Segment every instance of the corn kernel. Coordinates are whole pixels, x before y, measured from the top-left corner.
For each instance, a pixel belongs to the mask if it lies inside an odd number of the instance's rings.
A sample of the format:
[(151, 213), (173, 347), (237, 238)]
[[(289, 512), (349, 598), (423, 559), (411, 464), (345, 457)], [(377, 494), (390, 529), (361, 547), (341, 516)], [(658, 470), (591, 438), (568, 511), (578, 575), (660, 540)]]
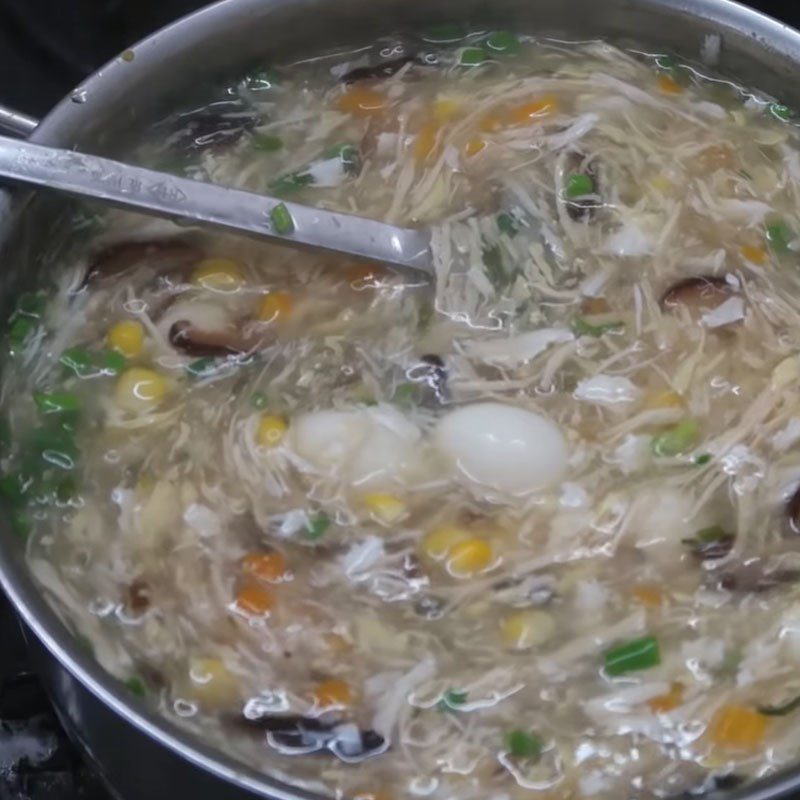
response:
[(482, 139), (478, 137), (472, 137), (467, 142), (464, 149), (465, 155), (470, 158), (475, 156), (484, 150), (486, 146), (486, 142)]
[(724, 749), (743, 750), (753, 750), (761, 745), (768, 729), (770, 721), (768, 717), (752, 709), (743, 706), (727, 705), (719, 709), (714, 716), (709, 726), (709, 735), (714, 744)]
[(675, 79), (668, 75), (663, 74), (658, 76), (658, 86), (661, 91), (668, 94), (680, 94), (684, 91), (683, 88)]
[(529, 649), (539, 645), (550, 639), (556, 630), (556, 624), (552, 616), (546, 612), (537, 610), (524, 610), (512, 614), (504, 619), (501, 624), (501, 632), (503, 640), (508, 647), (517, 650)]
[(240, 693), (236, 680), (222, 661), (217, 658), (192, 658), (189, 667), (189, 684), (188, 688), (191, 696), (205, 708), (211, 710), (220, 709), (234, 705), (239, 701)]
[(648, 705), (653, 713), (668, 713), (681, 705), (683, 701), (685, 686), (681, 683), (676, 681), (671, 684), (670, 690), (666, 693), (652, 698), (648, 701)]
[(280, 416), (267, 414), (262, 417), (257, 428), (256, 439), (259, 446), (269, 448), (277, 446), (283, 439), (288, 429), (288, 425), (284, 418)]
[(456, 577), (469, 577), (486, 569), (490, 566), (493, 560), (493, 550), (490, 544), (483, 539), (471, 538), (465, 541), (455, 544), (450, 550), (447, 560), (447, 570)]
[(168, 386), (164, 377), (152, 370), (135, 366), (123, 372), (117, 381), (115, 389), (115, 402), (121, 408), (132, 413), (139, 413), (151, 410), (157, 406), (164, 398), (168, 391)]
[(652, 584), (638, 584), (631, 588), (631, 595), (634, 600), (642, 605), (651, 608), (661, 608), (665, 602), (665, 597), (664, 593), (659, 587)]
[(443, 560), (448, 556), (455, 545), (464, 542), (470, 538), (469, 532), (462, 528), (455, 525), (442, 525), (429, 532), (422, 541), (422, 551), (425, 556), (434, 560)]
[(384, 493), (369, 493), (362, 498), (363, 505), (370, 510), (372, 514), (378, 521), (389, 524), (396, 522), (404, 516), (407, 510), (404, 502), (395, 496)]
[(440, 98), (434, 101), (433, 108), (435, 118), (441, 124), (445, 123), (454, 119), (458, 115), (462, 108), (462, 104), (458, 101), (451, 98)]
[(682, 395), (670, 390), (650, 394), (645, 400), (644, 407), (647, 409), (660, 409), (681, 408), (685, 408), (685, 402)]
[(762, 247), (745, 244), (740, 249), (740, 253), (745, 260), (757, 265), (762, 265), (766, 263), (768, 259), (767, 251)]
[(110, 349), (117, 351), (127, 358), (135, 358), (141, 355), (144, 342), (144, 327), (138, 321), (130, 320), (125, 320), (114, 325), (109, 331), (107, 338), (107, 343)]
[(340, 707), (346, 707), (352, 703), (353, 699), (353, 694), (351, 688), (345, 681), (338, 679), (329, 679), (320, 683), (313, 692), (313, 698), (317, 706), (321, 708)]
[(287, 571), (287, 564), (285, 556), (276, 550), (269, 552), (256, 552), (247, 554), (242, 562), (243, 570), (254, 577), (269, 582), (280, 582), (285, 578)]
[(267, 616), (270, 612), (274, 603), (274, 598), (272, 592), (267, 587), (254, 583), (246, 583), (237, 594), (235, 604), (238, 610), (249, 616), (260, 617)]
[(382, 112), (388, 105), (386, 97), (378, 92), (365, 87), (353, 86), (337, 99), (335, 106), (337, 110), (359, 117), (368, 117)]
[(507, 110), (503, 115), (503, 120), (506, 125), (517, 126), (531, 124), (540, 118), (551, 114), (557, 112), (559, 105), (557, 97), (549, 93), (534, 101)]
[(264, 295), (260, 302), (258, 312), (258, 319), (265, 322), (277, 322), (284, 321), (292, 312), (294, 303), (292, 296), (289, 292), (283, 291), (275, 291)]
[(219, 292), (233, 292), (238, 290), (245, 281), (245, 274), (241, 265), (234, 260), (221, 258), (212, 258), (201, 261), (194, 270), (191, 279), (192, 283), (206, 289)]

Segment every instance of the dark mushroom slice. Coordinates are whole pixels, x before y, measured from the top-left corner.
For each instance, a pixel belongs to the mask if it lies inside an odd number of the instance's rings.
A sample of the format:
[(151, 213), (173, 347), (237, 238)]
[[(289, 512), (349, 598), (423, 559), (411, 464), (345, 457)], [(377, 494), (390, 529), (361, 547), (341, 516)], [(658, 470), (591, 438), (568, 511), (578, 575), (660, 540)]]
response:
[(693, 537), (683, 540), (683, 544), (687, 545), (695, 558), (701, 561), (721, 559), (730, 554), (735, 541), (735, 536), (718, 525), (714, 525), (698, 531)]
[(736, 289), (723, 278), (712, 276), (696, 276), (683, 279), (669, 287), (662, 296), (660, 304), (663, 311), (672, 311), (685, 307), (694, 312), (704, 312), (711, 311), (736, 294)]
[(151, 602), (151, 590), (149, 584), (143, 579), (139, 578), (132, 581), (127, 588), (125, 599), (125, 604), (126, 608), (135, 614), (142, 614), (150, 608)]
[(256, 342), (245, 339), (239, 332), (224, 330), (204, 330), (194, 325), (189, 320), (181, 320), (176, 322), (170, 327), (168, 337), (170, 344), (176, 349), (193, 358), (216, 357), (225, 357), (233, 355), (241, 355), (251, 350)]
[(800, 580), (800, 570), (777, 567), (773, 567), (759, 558), (754, 558), (725, 570), (719, 574), (711, 574), (712, 579), (716, 582), (717, 587), (732, 592), (760, 593), (768, 591), (784, 584), (794, 583)]
[(445, 403), (449, 395), (447, 384), (447, 371), (443, 359), (435, 354), (427, 354), (420, 357), (418, 363), (406, 371), (406, 376), (409, 381), (420, 386), (424, 390), (420, 402), (425, 404), (426, 399), (430, 405), (434, 400), (436, 404)]
[(341, 78), (341, 83), (350, 84), (360, 81), (369, 80), (383, 80), (393, 76), (408, 64), (431, 66), (431, 64), (415, 55), (403, 55), (396, 58), (379, 62), (373, 65), (358, 67), (347, 72)]
[[(567, 213), (571, 220), (578, 222), (582, 221), (593, 222), (598, 210), (603, 204), (596, 199), (600, 192), (599, 178), (595, 163), (591, 161), (585, 164), (585, 156), (576, 150), (568, 153), (566, 165), (567, 172), (564, 203)], [(570, 196), (570, 179), (573, 175), (586, 179), (589, 190), (583, 195)]]
[(114, 277), (129, 271), (145, 262), (157, 272), (161, 273), (187, 270), (203, 257), (202, 251), (197, 247), (178, 239), (155, 240), (124, 242), (110, 245), (94, 254), (90, 261), (88, 268), (80, 287), (84, 288), (91, 283), (105, 278)]
[(241, 721), (245, 723), (248, 727), (266, 731), (268, 744), (283, 753), (296, 755), (316, 753), (326, 750), (343, 760), (349, 762), (357, 762), (386, 751), (389, 746), (387, 740), (375, 731), (370, 729), (362, 729), (352, 722), (294, 715), (276, 715), (266, 714), (253, 718), (241, 717)]
[(798, 486), (787, 503), (785, 509), (788, 525), (792, 533), (796, 534), (800, 534), (800, 486)]
[(233, 144), (241, 138), (244, 133), (253, 129), (261, 121), (258, 112), (240, 100), (222, 100), (179, 114), (168, 123), (174, 132), (170, 138), (170, 146), (178, 150), (202, 151), (208, 148)]

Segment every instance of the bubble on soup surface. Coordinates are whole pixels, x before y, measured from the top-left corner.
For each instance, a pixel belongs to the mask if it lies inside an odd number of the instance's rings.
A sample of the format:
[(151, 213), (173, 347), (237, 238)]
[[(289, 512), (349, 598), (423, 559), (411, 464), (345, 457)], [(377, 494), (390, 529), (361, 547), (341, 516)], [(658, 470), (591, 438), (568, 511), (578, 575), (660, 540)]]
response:
[(440, 420), (434, 434), (435, 448), (460, 476), (477, 485), (516, 495), (547, 488), (557, 483), (564, 476), (568, 455), (567, 444), (558, 426), (539, 414), (516, 407), (494, 402), (485, 402), (464, 407), (451, 412)]

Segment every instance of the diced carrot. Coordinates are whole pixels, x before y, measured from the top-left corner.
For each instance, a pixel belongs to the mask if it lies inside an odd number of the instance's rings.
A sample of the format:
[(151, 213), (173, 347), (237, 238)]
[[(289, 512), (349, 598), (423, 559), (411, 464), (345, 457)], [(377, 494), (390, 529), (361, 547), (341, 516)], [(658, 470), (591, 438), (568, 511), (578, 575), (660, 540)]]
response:
[(459, 101), (448, 98), (440, 98), (435, 100), (433, 106), (434, 116), (440, 124), (450, 121), (457, 117), (462, 109), (462, 105)]
[(734, 154), (730, 146), (726, 144), (715, 144), (706, 148), (700, 153), (699, 158), (701, 165), (710, 170), (723, 169), (731, 166), (734, 159)]
[(685, 408), (685, 401), (681, 395), (671, 390), (656, 392), (649, 395), (645, 398), (644, 405), (645, 409), (660, 409), (681, 408)]
[(488, 114), (479, 121), (478, 127), (481, 132), (494, 132), (500, 130), (504, 125), (503, 118), (497, 114)]
[(652, 698), (647, 702), (653, 713), (667, 713), (680, 706), (683, 702), (685, 687), (681, 682), (674, 681), (671, 685), (670, 690), (664, 694)]
[(266, 322), (273, 322), (284, 321), (292, 312), (294, 305), (294, 301), (291, 293), (284, 291), (271, 291), (263, 296), (259, 304), (258, 313), (259, 320)]
[(247, 582), (239, 591), (236, 598), (236, 605), (239, 610), (246, 614), (253, 616), (264, 616), (268, 615), (274, 604), (273, 593), (266, 587), (257, 583), (253, 583)]
[(535, 122), (540, 118), (551, 114), (557, 112), (559, 106), (558, 99), (555, 95), (547, 94), (533, 101), (509, 109), (504, 113), (503, 118), (506, 125), (511, 126), (518, 126), (531, 124)]
[(336, 100), (335, 107), (340, 111), (360, 117), (368, 117), (382, 112), (387, 106), (387, 100), (384, 95), (369, 88), (354, 86), (348, 90)]
[(671, 76), (666, 74), (661, 74), (658, 78), (658, 84), (661, 91), (670, 94), (681, 94), (684, 90), (682, 86)]
[(758, 748), (763, 742), (770, 724), (770, 718), (748, 707), (736, 705), (726, 705), (719, 709), (710, 722), (708, 730), (711, 741), (720, 748), (751, 751)]
[(287, 570), (287, 564), (285, 556), (277, 551), (270, 552), (253, 552), (245, 556), (242, 562), (243, 571), (261, 580), (272, 582), (279, 582), (285, 577)]
[(413, 146), (413, 153), (416, 163), (420, 165), (424, 163), (429, 159), (436, 149), (438, 135), (441, 128), (440, 123), (433, 118), (423, 124), (418, 133)]
[(485, 149), (486, 143), (484, 140), (478, 137), (472, 137), (467, 142), (464, 149), (465, 155), (470, 158), (476, 155)]
[(313, 699), (319, 707), (324, 708), (335, 706), (339, 707), (351, 705), (353, 698), (353, 693), (348, 683), (339, 679), (329, 679), (320, 683), (313, 692)]
[(602, 297), (589, 297), (584, 300), (581, 305), (581, 311), (583, 315), (602, 314), (607, 313), (611, 310), (607, 300)]
[(740, 248), (740, 253), (745, 260), (757, 265), (762, 265), (766, 263), (768, 259), (768, 255), (766, 249), (762, 247), (746, 244)]
[(652, 608), (659, 608), (663, 606), (666, 598), (662, 589), (655, 585), (651, 584), (638, 584), (633, 587), (631, 591), (631, 595), (634, 600), (647, 607)]

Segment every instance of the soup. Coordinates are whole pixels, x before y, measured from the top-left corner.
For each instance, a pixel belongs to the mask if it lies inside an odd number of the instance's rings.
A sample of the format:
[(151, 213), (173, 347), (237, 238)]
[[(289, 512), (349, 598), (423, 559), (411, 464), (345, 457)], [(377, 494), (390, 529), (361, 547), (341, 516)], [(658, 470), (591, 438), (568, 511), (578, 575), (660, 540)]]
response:
[[(443, 30), (252, 73), (198, 106), (161, 121), (133, 158), (186, 175), (404, 224), (433, 226), (435, 279), (111, 212), (85, 219), (92, 236), (44, 287), (21, 298), (8, 328), (3, 403), (7, 422), (1, 493), (35, 576), (54, 606), (105, 669), (162, 714), (251, 765), (324, 794), (365, 798), (632, 798), (692, 796), (761, 776), (797, 760), (800, 731), (800, 493), (798, 206), (800, 179), (796, 124), (791, 109), (665, 55), (494, 32)], [(280, 206), (271, 224), (291, 233), (292, 217)]]

